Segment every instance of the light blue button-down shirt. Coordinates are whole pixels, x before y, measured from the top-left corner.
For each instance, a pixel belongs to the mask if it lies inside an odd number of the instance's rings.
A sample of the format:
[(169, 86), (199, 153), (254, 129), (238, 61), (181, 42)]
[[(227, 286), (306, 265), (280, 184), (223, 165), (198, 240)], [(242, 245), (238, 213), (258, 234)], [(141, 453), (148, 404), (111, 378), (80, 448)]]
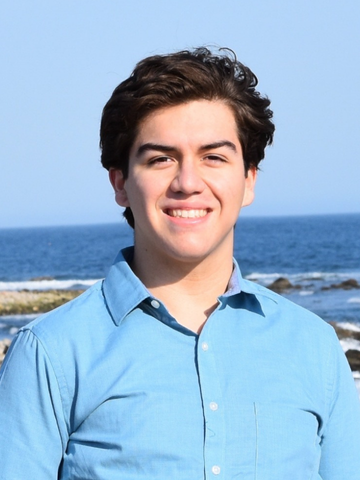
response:
[(262, 287), (242, 279), (236, 265), (228, 290), (198, 335), (178, 324), (162, 303), (153, 297), (133, 273), (121, 254), (104, 281), (96, 284), (75, 300), (38, 319), (21, 330), (6, 357), (0, 375), (0, 479), (13, 480), (113, 480), (199, 480), (204, 479), (273, 480), (360, 480), (360, 409), (358, 397), (348, 365), (332, 328), (311, 313)]

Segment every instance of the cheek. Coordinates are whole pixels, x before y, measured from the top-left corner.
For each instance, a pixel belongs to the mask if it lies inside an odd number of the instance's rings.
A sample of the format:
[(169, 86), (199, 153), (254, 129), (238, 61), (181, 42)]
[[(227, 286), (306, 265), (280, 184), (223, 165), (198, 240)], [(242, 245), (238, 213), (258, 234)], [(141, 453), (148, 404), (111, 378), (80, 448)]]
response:
[(131, 183), (126, 186), (127, 195), (131, 209), (135, 212), (139, 212), (144, 211), (149, 209), (154, 202), (155, 197), (154, 192), (154, 181), (148, 180), (145, 177), (140, 179), (132, 179)]
[(234, 174), (231, 178), (227, 177), (222, 179), (219, 179), (213, 183), (213, 192), (221, 202), (226, 204), (226, 206), (231, 206), (235, 207), (236, 204), (241, 204), (244, 196), (245, 188), (245, 179), (238, 175)]

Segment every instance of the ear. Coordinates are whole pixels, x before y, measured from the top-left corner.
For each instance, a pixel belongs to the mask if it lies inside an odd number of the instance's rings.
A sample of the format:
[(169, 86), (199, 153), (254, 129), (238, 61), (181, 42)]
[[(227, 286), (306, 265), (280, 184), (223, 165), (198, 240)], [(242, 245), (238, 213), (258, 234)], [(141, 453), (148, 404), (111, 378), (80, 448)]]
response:
[(245, 180), (245, 187), (244, 196), (242, 204), (242, 208), (249, 205), (253, 202), (255, 194), (255, 185), (257, 177), (257, 170), (254, 166), (248, 170)]
[(116, 202), (119, 206), (126, 207), (130, 207), (125, 187), (126, 180), (123, 175), (122, 171), (114, 168), (110, 168), (109, 173), (109, 178), (115, 192), (115, 198)]

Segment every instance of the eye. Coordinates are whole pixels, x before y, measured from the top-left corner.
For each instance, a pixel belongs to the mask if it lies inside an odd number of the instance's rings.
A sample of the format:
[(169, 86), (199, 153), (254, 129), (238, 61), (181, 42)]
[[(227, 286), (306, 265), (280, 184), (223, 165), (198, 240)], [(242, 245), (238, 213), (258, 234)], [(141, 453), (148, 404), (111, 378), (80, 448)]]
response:
[(157, 157), (151, 158), (148, 162), (149, 166), (150, 165), (164, 164), (172, 162), (172, 158), (168, 156), (159, 156)]
[(226, 158), (217, 154), (209, 154), (204, 157), (204, 160), (206, 160), (212, 163), (222, 163), (226, 162)]

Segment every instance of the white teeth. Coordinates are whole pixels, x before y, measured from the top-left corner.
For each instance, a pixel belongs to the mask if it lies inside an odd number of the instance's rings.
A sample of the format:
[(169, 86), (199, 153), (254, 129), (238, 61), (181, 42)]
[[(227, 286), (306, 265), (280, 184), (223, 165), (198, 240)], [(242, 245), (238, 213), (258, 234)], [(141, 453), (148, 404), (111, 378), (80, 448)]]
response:
[(203, 217), (207, 214), (207, 210), (203, 209), (197, 210), (183, 210), (178, 209), (174, 210), (168, 210), (168, 213), (170, 216), (184, 218), (199, 218)]

